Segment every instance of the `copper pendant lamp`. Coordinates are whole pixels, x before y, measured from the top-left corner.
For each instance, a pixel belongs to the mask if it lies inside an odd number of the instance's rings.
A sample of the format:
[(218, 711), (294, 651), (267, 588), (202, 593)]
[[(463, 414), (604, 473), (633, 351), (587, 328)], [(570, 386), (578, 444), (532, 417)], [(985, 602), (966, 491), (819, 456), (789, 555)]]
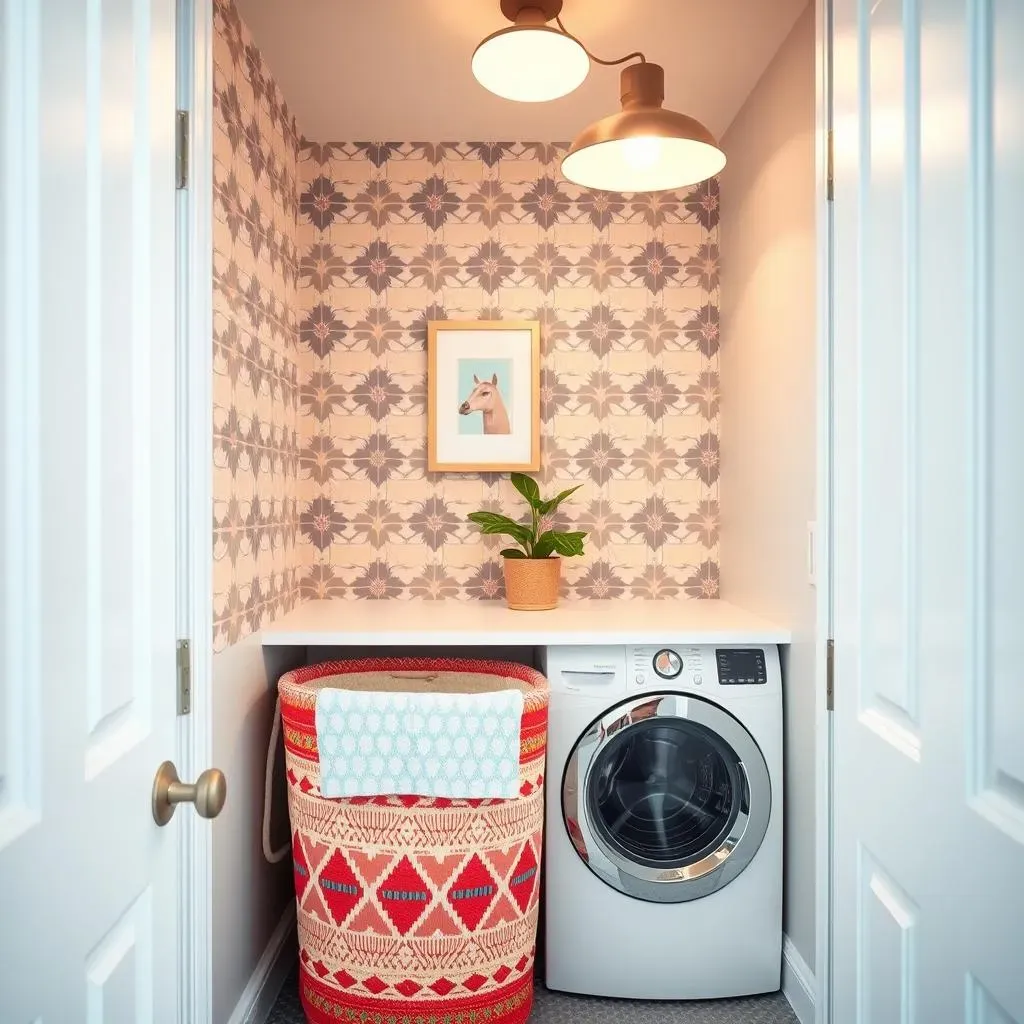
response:
[(642, 60), (623, 69), (620, 78), (621, 111), (589, 125), (574, 140), (561, 165), (562, 173), (568, 180), (585, 187), (612, 192), (655, 192), (690, 186), (715, 175), (725, 166), (726, 158), (713, 135), (701, 122), (684, 114), (664, 109), (664, 71), (662, 66)]
[(575, 90), (586, 78), (590, 68), (590, 60), (584, 47), (571, 35), (547, 23), (558, 18), (563, 0), (500, 0), (501, 11), (512, 25), (491, 34), (480, 43), (472, 57), (472, 73), (484, 87), (501, 97), (521, 102), (544, 102), (558, 98)]
[(487, 88), (501, 97), (527, 102), (541, 102), (568, 94), (585, 81), (591, 62), (609, 67), (637, 59), (620, 73), (620, 111), (591, 124), (576, 136), (561, 165), (562, 175), (571, 182), (591, 189), (615, 192), (655, 192), (687, 187), (714, 176), (724, 168), (727, 159), (709, 129), (693, 117), (664, 108), (664, 69), (637, 51), (615, 60), (604, 60), (594, 55), (566, 29), (560, 17), (563, 0), (500, 0), (501, 11), (514, 24), (487, 37), (475, 50), (472, 62), (473, 75)]

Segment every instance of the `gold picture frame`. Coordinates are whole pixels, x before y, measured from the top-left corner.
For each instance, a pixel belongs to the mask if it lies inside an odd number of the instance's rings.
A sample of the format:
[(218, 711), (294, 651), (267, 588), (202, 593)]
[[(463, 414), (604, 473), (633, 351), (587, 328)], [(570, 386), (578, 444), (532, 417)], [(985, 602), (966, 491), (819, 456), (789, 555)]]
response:
[(428, 471), (435, 473), (506, 472), (537, 472), (540, 468), (540, 322), (529, 320), (427, 321), (427, 355)]

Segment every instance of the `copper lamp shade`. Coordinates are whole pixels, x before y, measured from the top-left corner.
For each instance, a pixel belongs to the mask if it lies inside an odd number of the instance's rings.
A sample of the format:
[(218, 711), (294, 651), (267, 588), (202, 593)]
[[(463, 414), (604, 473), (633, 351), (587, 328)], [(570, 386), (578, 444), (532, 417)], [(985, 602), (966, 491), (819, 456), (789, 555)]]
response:
[(588, 77), (590, 60), (585, 49), (575, 38), (546, 23), (557, 16), (562, 5), (560, 0), (502, 0), (501, 9), (513, 24), (486, 37), (475, 50), (471, 64), (474, 77), (489, 91), (504, 98), (521, 102), (543, 102), (555, 99), (574, 91)]
[(654, 192), (686, 187), (715, 176), (725, 165), (726, 158), (713, 135), (702, 123), (686, 115), (664, 109), (664, 69), (655, 63), (644, 62), (627, 66), (621, 73), (621, 112), (604, 118), (590, 125), (575, 138), (560, 167), (566, 179), (584, 187), (613, 192)]

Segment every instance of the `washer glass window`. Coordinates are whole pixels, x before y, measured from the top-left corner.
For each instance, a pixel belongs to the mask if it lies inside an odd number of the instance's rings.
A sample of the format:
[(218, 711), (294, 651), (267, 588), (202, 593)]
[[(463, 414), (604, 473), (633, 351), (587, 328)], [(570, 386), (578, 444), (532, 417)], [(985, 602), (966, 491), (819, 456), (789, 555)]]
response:
[(656, 902), (680, 902), (701, 898), (729, 884), (750, 863), (765, 836), (771, 808), (771, 782), (765, 761), (754, 739), (733, 715), (701, 696), (667, 693), (650, 693), (621, 702), (593, 721), (578, 739), (566, 764), (562, 788), (562, 808), (567, 834), (581, 859), (602, 881), (631, 897)]
[(635, 863), (653, 867), (678, 868), (696, 862), (717, 848), (729, 831), (746, 796), (736, 754), (712, 730), (684, 719), (651, 719), (639, 723), (615, 736), (597, 753), (590, 769), (587, 791), (588, 816), (597, 834), (614, 850)]

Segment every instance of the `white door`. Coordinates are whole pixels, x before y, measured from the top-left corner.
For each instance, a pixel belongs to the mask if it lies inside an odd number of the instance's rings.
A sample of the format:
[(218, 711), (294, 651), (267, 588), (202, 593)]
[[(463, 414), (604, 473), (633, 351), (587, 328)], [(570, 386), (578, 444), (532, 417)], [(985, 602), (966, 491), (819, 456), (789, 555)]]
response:
[(1024, 334), (1019, 307), (1024, 291), (1024, 4), (1019, 0), (835, 0), (835, 565), (836, 661), (833, 926), (834, 1022), (866, 1024), (1024, 1024)]
[(175, 753), (175, 473), (174, 0), (0, 0), (2, 263), (1, 285), (2, 495), (3, 590), (0, 596), (0, 1020), (7, 1024), (172, 1024), (178, 1013), (178, 852), (181, 813), (164, 829), (155, 825), (149, 802), (156, 768)]

